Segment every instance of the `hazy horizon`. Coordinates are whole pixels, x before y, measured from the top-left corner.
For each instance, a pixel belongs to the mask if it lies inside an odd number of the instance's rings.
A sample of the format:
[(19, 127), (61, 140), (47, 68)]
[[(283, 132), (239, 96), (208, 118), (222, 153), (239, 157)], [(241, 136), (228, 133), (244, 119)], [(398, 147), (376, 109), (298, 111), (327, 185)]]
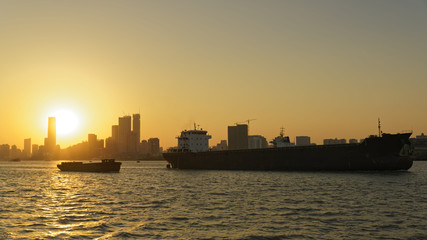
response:
[(396, 1), (392, 0), (356, 1), (311, 0), (299, 1), (166, 1), (24, 1), (0, 0), (0, 99), (1, 103), (0, 144), (16, 145), (22, 149), (24, 138), (31, 138), (33, 144), (42, 144), (47, 134), (47, 118), (63, 111), (72, 113), (77, 125), (66, 134), (57, 136), (57, 142), (63, 148), (87, 140), (87, 133), (95, 133), (101, 140), (111, 136), (111, 125), (118, 124), (118, 117), (135, 113), (141, 113), (141, 139), (158, 137), (163, 148), (177, 145), (175, 137), (184, 129), (192, 129), (194, 121), (212, 135), (211, 146), (227, 138), (227, 126), (253, 118), (248, 129), (251, 135), (264, 135), (269, 141), (278, 135), (283, 125), (288, 136), (310, 136), (313, 142), (320, 144), (324, 138), (361, 138), (377, 133), (377, 119), (381, 118), (383, 132), (413, 130), (415, 136), (427, 132), (427, 91), (427, 1)]

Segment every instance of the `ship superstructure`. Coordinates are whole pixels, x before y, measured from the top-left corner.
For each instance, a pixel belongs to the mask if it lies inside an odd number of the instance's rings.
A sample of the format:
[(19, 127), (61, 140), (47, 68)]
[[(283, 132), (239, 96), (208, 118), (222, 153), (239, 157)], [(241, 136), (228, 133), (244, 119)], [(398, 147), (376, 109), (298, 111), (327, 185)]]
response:
[(182, 131), (180, 136), (177, 137), (178, 141), (178, 145), (177, 150), (179, 152), (204, 152), (209, 150), (209, 139), (212, 137), (206, 133), (208, 132), (202, 129), (197, 129), (195, 124), (194, 130), (186, 130)]
[(291, 144), (289, 137), (290, 136), (284, 136), (284, 129), (282, 126), (281, 130), (280, 135), (275, 138), (271, 141), (269, 142), (273, 144), (273, 147), (277, 148), (284, 147), (291, 147), (296, 145), (292, 143)]

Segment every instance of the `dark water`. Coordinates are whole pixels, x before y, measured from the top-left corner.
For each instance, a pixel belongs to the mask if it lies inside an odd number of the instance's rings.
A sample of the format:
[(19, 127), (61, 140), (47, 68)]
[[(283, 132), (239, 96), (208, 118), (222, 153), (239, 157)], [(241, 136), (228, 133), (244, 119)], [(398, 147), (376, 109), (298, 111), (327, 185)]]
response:
[(0, 162), (0, 239), (96, 239), (304, 239), (427, 239), (427, 162), (415, 162), (413, 167), (407, 172), (278, 172), (226, 171), (200, 171), (166, 170), (164, 162), (124, 162), (120, 173), (73, 173), (59, 172), (55, 162)]

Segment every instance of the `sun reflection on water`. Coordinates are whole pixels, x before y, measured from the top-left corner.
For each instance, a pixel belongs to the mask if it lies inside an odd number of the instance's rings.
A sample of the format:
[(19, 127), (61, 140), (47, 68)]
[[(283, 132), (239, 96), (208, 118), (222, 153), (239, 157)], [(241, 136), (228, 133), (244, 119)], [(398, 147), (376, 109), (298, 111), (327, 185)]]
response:
[(71, 238), (86, 239), (189, 239), (193, 238), (216, 239), (284, 238), (317, 239), (342, 239), (352, 235), (354, 239), (401, 238), (426, 239), (426, 218), (422, 211), (426, 192), (420, 187), (426, 182), (427, 164), (409, 173), (313, 173), (285, 172), (171, 171), (164, 168), (164, 163), (158, 163), (159, 168), (145, 167), (141, 164), (127, 162), (119, 174), (75, 173), (59, 172), (55, 162), (29, 162), (6, 164), (0, 163), (0, 239), (67, 239)]
[(49, 230), (46, 234), (47, 237), (55, 237), (63, 235), (78, 235), (81, 233), (75, 229), (84, 224), (78, 220), (83, 219), (88, 215), (84, 213), (84, 206), (78, 202), (80, 196), (79, 191), (84, 185), (80, 178), (80, 174), (65, 173), (57, 171), (53, 171), (48, 182), (47, 187), (43, 189), (43, 193), (45, 201), (41, 204), (45, 206), (40, 206), (43, 212), (43, 218), (49, 221), (45, 224), (48, 226)]

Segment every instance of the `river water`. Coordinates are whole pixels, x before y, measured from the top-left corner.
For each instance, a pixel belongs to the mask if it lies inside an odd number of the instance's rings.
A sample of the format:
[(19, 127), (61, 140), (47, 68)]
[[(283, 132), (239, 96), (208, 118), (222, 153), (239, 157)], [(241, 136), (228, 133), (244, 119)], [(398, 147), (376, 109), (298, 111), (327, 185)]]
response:
[(252, 171), (194, 171), (165, 169), (166, 162), (123, 162), (120, 173), (76, 173), (60, 172), (56, 167), (57, 162), (25, 162), (0, 162), (0, 239), (427, 239), (427, 162), (414, 162), (414, 166), (408, 171), (380, 172), (274, 172)]

